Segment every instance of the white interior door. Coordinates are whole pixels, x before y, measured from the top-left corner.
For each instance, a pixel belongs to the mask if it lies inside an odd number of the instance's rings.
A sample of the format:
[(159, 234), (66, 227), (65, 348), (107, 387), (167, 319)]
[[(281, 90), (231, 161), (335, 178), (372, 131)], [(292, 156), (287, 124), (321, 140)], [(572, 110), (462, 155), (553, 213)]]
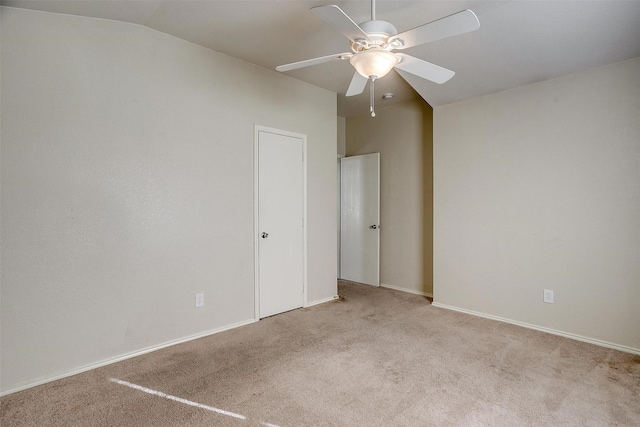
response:
[(257, 177), (257, 234), (256, 238), (257, 256), (257, 314), (262, 318), (304, 306), (305, 245), (304, 232), (304, 190), (305, 186), (304, 161), (305, 136), (261, 127), (256, 127)]
[(379, 286), (379, 240), (380, 218), (380, 157), (379, 153), (341, 158), (341, 236), (340, 243), (341, 247), (340, 278), (375, 286)]

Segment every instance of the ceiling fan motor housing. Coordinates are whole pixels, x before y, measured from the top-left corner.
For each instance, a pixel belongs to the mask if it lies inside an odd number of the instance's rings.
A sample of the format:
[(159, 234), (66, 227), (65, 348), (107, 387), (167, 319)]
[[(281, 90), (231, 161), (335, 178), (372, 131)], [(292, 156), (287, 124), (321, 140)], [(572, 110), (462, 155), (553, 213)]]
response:
[(396, 27), (392, 24), (386, 21), (380, 20), (370, 20), (359, 25), (367, 35), (371, 41), (373, 45), (378, 45), (378, 46), (386, 44), (389, 37), (397, 35), (397, 31)]

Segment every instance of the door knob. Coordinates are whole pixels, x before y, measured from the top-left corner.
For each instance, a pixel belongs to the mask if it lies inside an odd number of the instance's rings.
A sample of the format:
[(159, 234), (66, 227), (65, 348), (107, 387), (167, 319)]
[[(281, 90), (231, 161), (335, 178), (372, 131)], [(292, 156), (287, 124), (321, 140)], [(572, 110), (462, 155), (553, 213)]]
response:
[(371, 229), (375, 229), (374, 230), (379, 228), (379, 226), (375, 224), (374, 224), (370, 226)]
[(263, 232), (261, 235), (262, 238), (266, 238), (268, 237), (268, 233), (267, 232)]

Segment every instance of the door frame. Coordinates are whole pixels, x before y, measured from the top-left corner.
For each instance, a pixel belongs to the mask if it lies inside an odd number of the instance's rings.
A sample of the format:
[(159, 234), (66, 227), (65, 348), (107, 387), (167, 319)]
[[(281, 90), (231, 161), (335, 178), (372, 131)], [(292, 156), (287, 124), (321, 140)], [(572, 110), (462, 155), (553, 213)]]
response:
[(336, 175), (337, 181), (337, 272), (337, 278), (340, 279), (341, 273), (341, 213), (341, 191), (342, 187), (341, 180), (341, 160), (347, 156), (338, 153), (337, 158), (337, 171)]
[(303, 245), (303, 307), (307, 307), (307, 228), (308, 230), (307, 221), (307, 135), (268, 127), (254, 124), (254, 225), (253, 229), (254, 233), (254, 289), (255, 293), (254, 318), (256, 321), (260, 321), (260, 287), (259, 254), (259, 157), (259, 136), (260, 132), (270, 133), (290, 137), (302, 139), (303, 173)]

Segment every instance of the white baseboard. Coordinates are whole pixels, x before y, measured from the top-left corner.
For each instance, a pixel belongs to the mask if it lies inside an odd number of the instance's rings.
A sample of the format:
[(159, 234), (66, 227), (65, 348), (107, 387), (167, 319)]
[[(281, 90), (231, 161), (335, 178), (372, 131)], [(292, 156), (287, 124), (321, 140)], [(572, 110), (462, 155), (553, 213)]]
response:
[(488, 314), (471, 310), (439, 303), (434, 301), (432, 304), (433, 306), (485, 318), (515, 325), (568, 338), (600, 346), (617, 350), (628, 353), (640, 355), (640, 349), (625, 346), (583, 336), (549, 328), (526, 323), (510, 319)]
[(141, 350), (121, 355), (77, 368), (72, 370), (63, 372), (55, 375), (45, 377), (33, 382), (28, 383), (5, 391), (0, 392), (0, 397), (60, 379), (75, 375), (111, 364), (135, 357), (171, 346), (194, 340), (256, 322), (256, 320), (251, 319), (211, 330), (170, 341), (157, 345), (145, 348)]
[(317, 305), (335, 300), (339, 298), (338, 294), (337, 296), (336, 294), (335, 296), (307, 303), (304, 307), (305, 308)]
[(404, 288), (384, 283), (380, 283), (380, 287), (382, 287), (413, 294), (428, 297), (433, 298), (433, 294), (415, 290), (411, 289)]

